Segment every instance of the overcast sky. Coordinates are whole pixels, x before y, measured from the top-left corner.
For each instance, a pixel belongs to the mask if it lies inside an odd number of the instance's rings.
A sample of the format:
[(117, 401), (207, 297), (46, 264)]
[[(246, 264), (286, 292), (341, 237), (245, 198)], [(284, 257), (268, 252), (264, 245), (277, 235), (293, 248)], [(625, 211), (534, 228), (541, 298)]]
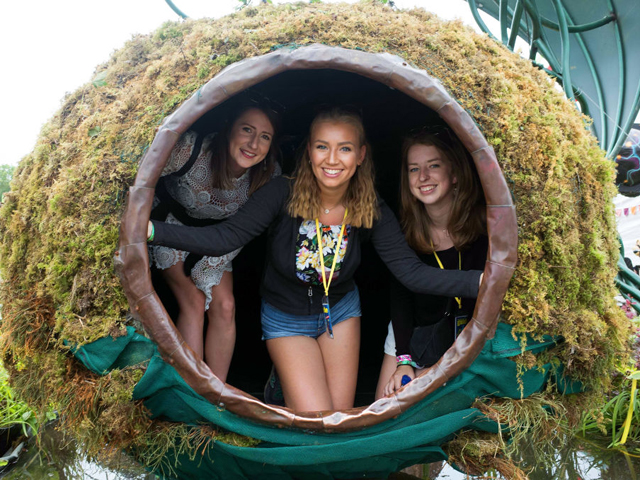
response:
[[(0, 41), (4, 72), (0, 77), (0, 89), (3, 98), (0, 103), (0, 140), (3, 146), (0, 156), (0, 164), (17, 164), (21, 158), (32, 150), (42, 126), (58, 109), (66, 92), (71, 92), (92, 79), (95, 68), (108, 60), (111, 53), (120, 48), (136, 33), (148, 34), (158, 28), (164, 21), (180, 19), (163, 0), (7, 0), (2, 11), (4, 20), (0, 33)], [(420, 6), (444, 18), (458, 18), (477, 29), (467, 3), (462, 0), (395, 0), (396, 5), (400, 8)], [(192, 18), (211, 17), (217, 18), (233, 12), (238, 4), (238, 0), (174, 0), (175, 4)], [(495, 30), (493, 19), (484, 19)], [(272, 0), (284, 4), (287, 0)]]
[[(181, 20), (163, 0), (110, 0), (106, 1), (74, 0), (10, 0), (3, 5), (3, 24), (0, 30), (0, 44), (4, 72), (0, 77), (0, 89), (3, 98), (0, 102), (0, 141), (3, 146), (0, 156), (0, 164), (17, 164), (21, 158), (33, 149), (41, 127), (58, 109), (66, 92), (71, 92), (91, 80), (95, 68), (108, 60), (111, 53), (120, 48), (135, 34), (152, 32), (167, 20)], [(211, 17), (217, 18), (233, 12), (239, 2), (235, 0), (174, 0), (175, 4), (192, 18)], [(403, 8), (418, 4), (446, 18), (463, 18), (467, 23), (475, 25), (466, 2), (459, 0), (397, 0), (396, 4)]]

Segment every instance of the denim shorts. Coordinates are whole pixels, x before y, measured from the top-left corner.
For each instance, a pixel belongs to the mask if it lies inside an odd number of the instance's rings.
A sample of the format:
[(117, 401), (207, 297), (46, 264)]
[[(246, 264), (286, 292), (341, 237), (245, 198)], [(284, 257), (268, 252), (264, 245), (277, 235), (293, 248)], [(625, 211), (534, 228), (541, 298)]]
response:
[[(274, 307), (263, 300), (261, 310), (261, 320), (263, 335), (261, 340), (268, 340), (282, 337), (301, 336), (316, 338), (320, 337), (326, 330), (324, 314), (298, 315), (286, 313)], [(338, 303), (330, 306), (333, 326), (352, 317), (361, 317), (361, 311), (359, 293), (357, 287), (344, 296)]]

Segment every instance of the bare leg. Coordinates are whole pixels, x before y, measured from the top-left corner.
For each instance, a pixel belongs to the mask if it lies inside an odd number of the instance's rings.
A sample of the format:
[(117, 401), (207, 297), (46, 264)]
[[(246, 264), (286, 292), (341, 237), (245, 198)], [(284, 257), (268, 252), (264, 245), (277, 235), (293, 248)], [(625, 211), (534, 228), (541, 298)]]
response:
[(355, 397), (359, 359), (360, 337), (360, 317), (352, 317), (340, 323), (334, 327), (334, 339), (330, 338), (326, 332), (317, 339), (322, 353), (325, 374), (334, 409), (339, 410), (353, 408)]
[(397, 366), (397, 362), (396, 357), (391, 355), (385, 354), (383, 360), (379, 377), (378, 383), (376, 389), (375, 399), (378, 400), (384, 396), (383, 390), (386, 385), (389, 381), (391, 377), (396, 370)]
[(221, 381), (225, 382), (227, 377), (235, 345), (236, 337), (235, 312), (235, 302), (233, 292), (233, 280), (231, 272), (224, 272), (219, 285), (212, 287), (212, 300), (207, 312), (209, 323), (206, 334), (205, 345), (205, 360), (212, 371)]
[(205, 295), (198, 289), (190, 278), (184, 274), (183, 265), (182, 261), (171, 267), (162, 271), (163, 277), (167, 282), (177, 300), (179, 308), (179, 312), (177, 324), (177, 328), (185, 341), (194, 352), (202, 358), (204, 345), (203, 336)]
[(266, 342), (271, 358), (275, 365), (281, 381), (286, 404), (296, 412), (341, 409), (352, 408), (354, 402), (358, 368), (360, 333), (360, 317), (355, 317), (344, 321), (334, 327), (334, 340), (325, 333), (317, 339), (302, 336), (284, 337), (268, 340)]
[(293, 336), (270, 339), (266, 341), (267, 348), (280, 378), (286, 405), (297, 412), (327, 410), (334, 410), (325, 375), (322, 354), (317, 340), (309, 337), (301, 336)]

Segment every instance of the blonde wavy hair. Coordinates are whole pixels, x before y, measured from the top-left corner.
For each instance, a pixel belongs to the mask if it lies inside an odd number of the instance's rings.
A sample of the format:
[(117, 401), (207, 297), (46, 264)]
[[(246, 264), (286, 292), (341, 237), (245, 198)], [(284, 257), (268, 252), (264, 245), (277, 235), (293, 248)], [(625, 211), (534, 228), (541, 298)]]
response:
[[(357, 167), (355, 172), (349, 183), (343, 202), (348, 211), (346, 222), (354, 227), (372, 228), (374, 222), (379, 216), (378, 202), (375, 188), (374, 169), (370, 145), (367, 143), (363, 124), (359, 115), (340, 107), (334, 107), (318, 114), (311, 123), (310, 133), (318, 123), (327, 122), (352, 125), (358, 130), (360, 146), (366, 146), (365, 156), (361, 165)], [(294, 182), (288, 205), (288, 212), (291, 216), (306, 219), (318, 218), (322, 210), (320, 199), (320, 191), (311, 166), (308, 148), (310, 137), (308, 137), (293, 174)]]
[(451, 214), (448, 227), (449, 234), (457, 250), (462, 251), (469, 247), (479, 236), (486, 233), (486, 208), (478, 174), (472, 166), (473, 160), (466, 149), (449, 129), (443, 127), (418, 132), (404, 139), (402, 153), (401, 186), (400, 190), (401, 204), (400, 214), (402, 227), (408, 244), (416, 251), (422, 253), (431, 253), (435, 250), (429, 234), (430, 218), (423, 204), (411, 192), (409, 182), (408, 155), (410, 148), (415, 145), (434, 146), (451, 166), (451, 175), (456, 177), (457, 181), (455, 187)]

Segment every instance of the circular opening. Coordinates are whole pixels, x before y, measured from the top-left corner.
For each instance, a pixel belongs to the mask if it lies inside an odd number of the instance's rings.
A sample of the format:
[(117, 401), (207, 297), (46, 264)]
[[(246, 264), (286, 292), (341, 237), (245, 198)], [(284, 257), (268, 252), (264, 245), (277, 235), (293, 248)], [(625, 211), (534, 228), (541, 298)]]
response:
[[(138, 315), (166, 361), (172, 364), (191, 387), (210, 401), (238, 414), (266, 423), (329, 431), (346, 431), (377, 423), (397, 415), (466, 368), (478, 354), (495, 327), (502, 300), (515, 263), (516, 227), (515, 216), (507, 188), (492, 151), (471, 119), (437, 82), (424, 72), (409, 67), (399, 58), (384, 54), (378, 55), (332, 47), (312, 46), (292, 51), (280, 51), (246, 60), (226, 69), (207, 84), (165, 121), (141, 165), (123, 219), (119, 257), (121, 277), (133, 312)], [(473, 155), (487, 198), (490, 255), (474, 318), (454, 345), (436, 365), (393, 397), (382, 399), (370, 405), (382, 356), (382, 346), (388, 322), (387, 288), (390, 275), (371, 248), (365, 248), (356, 281), (362, 293), (363, 331), (357, 404), (363, 406), (348, 412), (320, 412), (306, 415), (295, 414), (288, 409), (264, 405), (252, 395), (260, 392), (271, 365), (260, 337), (258, 284), (264, 256), (264, 240), (259, 238), (245, 248), (234, 264), (234, 292), (236, 299), (238, 334), (236, 349), (227, 386), (219, 381), (183, 343), (168, 317), (160, 296), (170, 313), (176, 313), (167, 293), (159, 285), (157, 295), (150, 280), (144, 239), (155, 185), (177, 138), (187, 130), (216, 131), (242, 95), (248, 89), (255, 95), (268, 99), (282, 110), (283, 172), (293, 171), (296, 150), (303, 141), (317, 106), (325, 104), (349, 104), (361, 110), (368, 136), (373, 148), (379, 193), (393, 208), (397, 198), (401, 137), (412, 128), (436, 121), (446, 121)]]

